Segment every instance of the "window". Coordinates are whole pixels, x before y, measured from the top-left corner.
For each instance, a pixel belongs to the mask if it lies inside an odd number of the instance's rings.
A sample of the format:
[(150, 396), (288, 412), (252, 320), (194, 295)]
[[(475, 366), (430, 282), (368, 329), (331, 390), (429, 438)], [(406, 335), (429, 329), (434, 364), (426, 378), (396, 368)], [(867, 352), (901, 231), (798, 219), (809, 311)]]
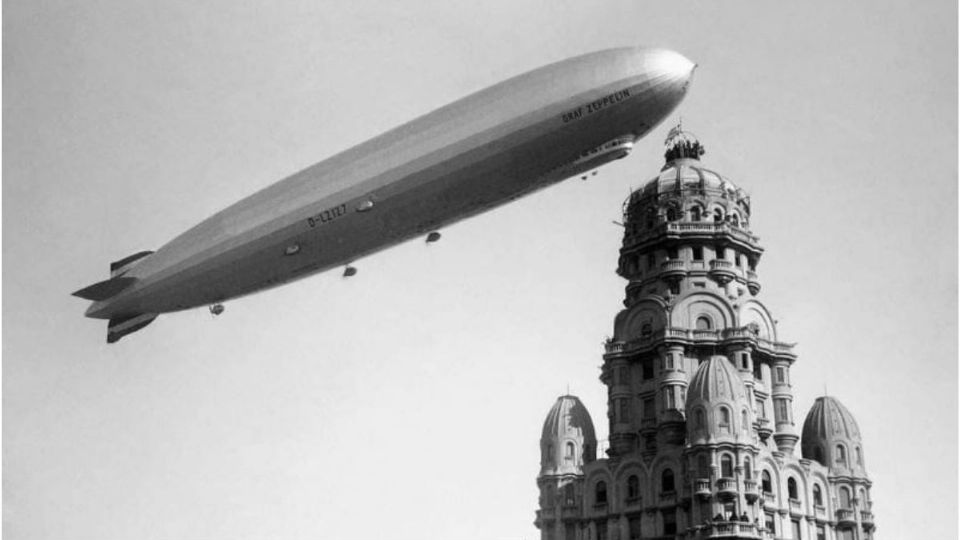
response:
[(766, 530), (775, 536), (776, 534), (776, 530), (774, 517), (772, 513), (765, 513), (765, 526)]
[(817, 536), (817, 540), (826, 540), (825, 527), (822, 525), (818, 525), (816, 531)]
[(607, 492), (606, 485), (604, 481), (598, 481), (595, 487), (595, 502), (597, 505), (606, 504), (607, 502)]
[(753, 366), (753, 372), (754, 378), (758, 381), (763, 382), (762, 367), (762, 362), (755, 362)]
[(662, 472), (661, 479), (661, 493), (669, 493), (675, 491), (674, 482), (674, 474), (671, 469), (666, 469)]
[(851, 508), (851, 497), (849, 489), (845, 486), (841, 486), (839, 490), (839, 504), (842, 509), (847, 509)]
[(639, 498), (639, 479), (636, 475), (632, 475), (628, 477), (627, 484), (627, 500), (635, 500)]
[(677, 218), (677, 211), (673, 208), (672, 207), (667, 209), (666, 214), (666, 219), (671, 222), (676, 220)]
[(788, 480), (788, 495), (790, 499), (796, 500), (799, 498), (798, 495), (797, 484), (795, 479), (791, 477)]
[(575, 446), (573, 442), (567, 442), (565, 446), (565, 461), (570, 462), (574, 461), (575, 451)]
[(699, 408), (695, 410), (694, 417), (694, 424), (697, 429), (702, 429), (705, 425), (705, 414), (703, 409)]
[(775, 370), (776, 380), (777, 383), (784, 383), (786, 380), (785, 372), (785, 368), (781, 366), (777, 366)]
[(697, 461), (697, 466), (698, 476), (702, 478), (708, 478), (710, 475), (710, 470), (707, 456), (703, 454), (699, 454)]
[(706, 316), (699, 316), (696, 320), (696, 330), (711, 330), (713, 325), (711, 319)]
[(702, 261), (703, 259), (703, 248), (699, 246), (696, 246), (692, 248), (692, 256), (693, 260), (698, 261)]
[(729, 409), (725, 407), (720, 407), (719, 411), (720, 413), (720, 427), (729, 427), (731, 422), (731, 417)]
[(754, 271), (756, 270), (756, 266), (757, 262), (756, 259), (750, 258), (748, 258), (748, 266), (749, 270)]
[(669, 353), (666, 353), (663, 360), (663, 368), (666, 370), (673, 370), (674, 366), (673, 355)]
[(714, 222), (719, 223), (723, 222), (724, 221), (724, 217), (723, 210), (719, 208), (718, 208), (714, 210)]
[(629, 403), (627, 399), (619, 399), (619, 406), (620, 422), (626, 423), (630, 421), (629, 414)]
[(629, 530), (629, 540), (641, 540), (641, 518), (637, 517), (631, 517), (628, 522)]
[(845, 466), (847, 465), (847, 459), (845, 447), (842, 445), (836, 445), (836, 462), (838, 465)]
[(675, 535), (677, 532), (676, 515), (675, 510), (671, 511), (668, 511), (663, 514), (664, 535), (671, 536)]
[(748, 353), (742, 353), (740, 354), (741, 364), (741, 369), (745, 370), (749, 369), (749, 357)]
[(726, 478), (733, 478), (733, 460), (730, 455), (724, 454), (721, 458), (721, 477)]
[(766, 413), (764, 404), (764, 400), (759, 399), (757, 401), (756, 399), (757, 413), (759, 417), (760, 418), (765, 419), (766, 417)]
[(745, 409), (743, 410), (742, 411), (742, 420), (741, 431), (749, 431), (750, 425), (748, 419), (748, 414), (746, 409)]
[(597, 535), (597, 540), (608, 540), (608, 525), (606, 521), (598, 521), (596, 525)]
[(752, 479), (752, 471), (751, 462), (749, 458), (744, 458), (743, 471), (744, 469), (744, 477), (747, 481)]
[(793, 539), (796, 540), (802, 540), (801, 528), (800, 521), (796, 519), (792, 519)]
[(671, 260), (675, 260), (679, 258), (678, 256), (678, 252), (676, 248), (669, 248), (667, 251), (667, 258)]
[(785, 399), (774, 399), (775, 409), (775, 421), (778, 423), (789, 423), (788, 415), (787, 411), (788, 411), (787, 403)]
[(554, 489), (555, 489), (553, 485), (548, 485), (544, 487), (542, 499), (543, 499), (542, 506), (552, 507), (555, 503), (555, 496)]
[(700, 221), (702, 217), (702, 209), (698, 206), (693, 206), (690, 211), (691, 215), (691, 220), (695, 222)]
[(569, 483), (564, 486), (564, 497), (566, 505), (576, 505), (575, 490), (574, 485), (571, 483)]
[(772, 493), (772, 484), (771, 477), (768, 471), (764, 470), (762, 473), (761, 481), (762, 485), (762, 489), (764, 493)]
[(823, 452), (820, 446), (815, 446), (813, 450), (814, 459), (822, 464), (826, 464), (824, 462), (823, 456)]
[(653, 398), (647, 398), (643, 400), (643, 418), (648, 419), (654, 419), (656, 414), (655, 409), (655, 403)]
[(673, 386), (667, 386), (664, 390), (664, 408), (667, 410), (676, 409), (676, 398)]
[(856, 459), (858, 465), (863, 465), (863, 461), (861, 448), (858, 445), (855, 449)]
[(734, 251), (733, 256), (735, 265), (738, 267), (742, 267), (742, 260), (739, 254)]
[(642, 380), (648, 380), (654, 378), (653, 367), (653, 362), (651, 359), (647, 359), (642, 362)]
[(823, 506), (822, 490), (818, 484), (814, 484), (813, 489), (813, 501), (815, 506)]
[(725, 248), (721, 246), (717, 246), (716, 249), (716, 258), (722, 260), (726, 259), (725, 258), (726, 252)]
[(736, 213), (733, 213), (731, 217), (731, 220), (734, 226), (739, 226), (740, 222), (739, 217)]

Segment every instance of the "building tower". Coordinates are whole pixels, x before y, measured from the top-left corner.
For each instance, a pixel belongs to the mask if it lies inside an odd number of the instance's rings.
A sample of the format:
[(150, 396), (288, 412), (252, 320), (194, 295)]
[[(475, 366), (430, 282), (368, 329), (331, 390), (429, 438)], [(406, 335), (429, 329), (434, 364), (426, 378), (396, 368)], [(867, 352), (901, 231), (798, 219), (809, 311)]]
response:
[(615, 318), (613, 338), (608, 339), (600, 379), (608, 389), (609, 448), (605, 459), (582, 458), (583, 468), (565, 476), (575, 498), (558, 506), (547, 494), (561, 482), (553, 472), (561, 454), (550, 444), (561, 444), (564, 427), (546, 429), (563, 400), (580, 401), (565, 395), (550, 412), (541, 442), (544, 459), (539, 478), (541, 504), (536, 523), (544, 540), (605, 540), (735, 538), (753, 539), (870, 540), (874, 530), (859, 430), (850, 413), (831, 397), (818, 398), (804, 423), (801, 459), (794, 451), (799, 438), (795, 426), (790, 371), (797, 358), (792, 345), (781, 341), (772, 314), (757, 297), (762, 289), (756, 272), (763, 250), (751, 229), (751, 202), (745, 191), (699, 162), (704, 150), (698, 139), (678, 126), (667, 136), (664, 168), (624, 202), (624, 234), (617, 273), (627, 280), (624, 308)]

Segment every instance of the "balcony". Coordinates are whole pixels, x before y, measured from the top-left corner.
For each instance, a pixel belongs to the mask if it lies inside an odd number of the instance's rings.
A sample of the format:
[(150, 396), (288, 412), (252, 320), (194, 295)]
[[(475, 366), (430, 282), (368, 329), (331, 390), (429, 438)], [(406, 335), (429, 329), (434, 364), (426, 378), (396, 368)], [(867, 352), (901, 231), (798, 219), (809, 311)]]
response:
[(874, 525), (874, 517), (872, 512), (868, 511), (861, 511), (861, 522), (866, 529), (872, 529)]
[(789, 510), (792, 516), (802, 516), (803, 514), (802, 505), (800, 501), (796, 499), (789, 499), (788, 504), (789, 502)]
[(677, 495), (675, 491), (665, 492), (660, 494), (659, 499), (661, 507), (665, 507), (674, 506), (677, 504)]
[(731, 478), (721, 478), (717, 480), (717, 486), (718, 494), (721, 499), (731, 499), (736, 497), (737, 493), (737, 484), (735, 479)]
[[(705, 222), (668, 222), (659, 224), (650, 229), (638, 232), (633, 238), (633, 242), (641, 242), (659, 236), (665, 236), (673, 238), (686, 237), (702, 237), (713, 238), (719, 235), (747, 244), (753, 247), (757, 246), (759, 241), (758, 237), (737, 226), (727, 223)], [(636, 219), (627, 216), (626, 221), (636, 221)]]
[(759, 437), (760, 436), (761, 440), (765, 440), (772, 434), (773, 430), (769, 419), (760, 417), (756, 419), (755, 424)]
[(710, 480), (706, 478), (699, 478), (694, 481), (694, 491), (697, 496), (702, 499), (706, 500), (710, 499), (712, 495), (710, 487)]
[(553, 522), (556, 518), (556, 508), (544, 508), (536, 512), (536, 518), (537, 522)]
[(710, 261), (709, 270), (710, 277), (722, 284), (724, 284), (732, 280), (736, 275), (733, 262), (722, 259), (715, 259)]
[(675, 259), (673, 260), (668, 260), (662, 263), (660, 269), (661, 277), (668, 280), (673, 279), (681, 279), (687, 274), (685, 262), (683, 260)]
[(777, 507), (777, 499), (775, 494), (771, 492), (767, 491), (763, 491), (762, 496), (763, 494), (763, 502), (765, 506), (770, 507)]
[(572, 520), (578, 520), (581, 516), (581, 512), (579, 506), (575, 504), (565, 504), (561, 509), (560, 518), (565, 521)]
[(657, 422), (656, 418), (644, 418), (641, 420), (640, 431), (645, 432), (656, 431), (657, 426)]
[(609, 355), (622, 355), (650, 349), (665, 341), (688, 343), (722, 343), (733, 342), (753, 344), (759, 352), (793, 356), (794, 344), (773, 341), (760, 337), (755, 330), (748, 327), (737, 327), (720, 330), (692, 330), (681, 327), (667, 327), (635, 338), (628, 341), (620, 341), (610, 340), (605, 343), (605, 352)]
[(814, 513), (815, 517), (819, 520), (826, 520), (826, 508), (821, 505), (814, 505)]
[(713, 523), (705, 528), (706, 533), (705, 538), (759, 538), (760, 536), (754, 524), (747, 522), (729, 521), (731, 522), (719, 522)]
[(854, 511), (849, 509), (839, 509), (836, 511), (837, 521), (837, 526), (843, 528), (847, 528), (856, 526), (856, 523)]
[(751, 270), (746, 270), (747, 285), (748, 289), (752, 295), (757, 295), (761, 288), (756, 272)]
[(744, 488), (745, 496), (748, 502), (752, 503), (759, 498), (759, 494), (756, 480), (744, 480)]

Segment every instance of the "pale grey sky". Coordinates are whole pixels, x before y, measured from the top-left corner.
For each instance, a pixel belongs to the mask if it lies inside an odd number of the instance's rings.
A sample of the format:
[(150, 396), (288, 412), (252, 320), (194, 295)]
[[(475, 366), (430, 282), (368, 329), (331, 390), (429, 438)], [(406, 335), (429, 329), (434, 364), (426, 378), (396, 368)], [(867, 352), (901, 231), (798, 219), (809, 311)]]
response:
[(779, 320), (782, 338), (800, 343), (794, 371), (795, 417), (801, 419), (825, 385), (855, 414), (863, 431), (880, 538), (949, 538), (957, 536), (957, 11), (956, 2), (443, 2), (29, 1), (6, 1), (3, 16), (3, 533), (10, 539), (94, 539), (423, 538), (534, 539), (538, 439), (544, 415), (567, 385), (585, 401), (603, 438), (607, 432), (604, 388), (598, 380), (603, 341), (621, 304), (624, 282), (614, 274), (621, 230), (611, 224), (628, 192), (660, 170), (666, 124), (639, 143), (632, 156), (605, 168), (588, 182), (573, 180), (448, 229), (436, 246), (413, 242), (358, 262), (359, 275), (344, 282), (336, 271), (227, 304), (226, 314), (215, 320), (204, 310), (168, 315), (113, 347), (104, 344), (105, 324), (81, 317), (87, 304), (68, 293), (106, 277), (109, 262), (143, 249), (155, 249), (194, 223), (271, 182), (480, 88), (561, 58), (619, 45), (671, 47), (700, 64), (690, 94), (678, 111), (708, 149), (703, 161), (752, 193), (755, 229), (767, 251), (758, 268), (764, 288), (760, 296)]

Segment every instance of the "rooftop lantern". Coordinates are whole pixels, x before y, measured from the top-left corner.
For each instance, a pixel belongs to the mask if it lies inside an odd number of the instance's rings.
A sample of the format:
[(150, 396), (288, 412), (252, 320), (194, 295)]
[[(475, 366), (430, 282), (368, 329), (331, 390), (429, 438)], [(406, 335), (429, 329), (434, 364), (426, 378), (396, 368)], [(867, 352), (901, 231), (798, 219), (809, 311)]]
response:
[(665, 159), (667, 163), (680, 159), (690, 159), (699, 160), (699, 157), (706, 152), (694, 134), (682, 130), (682, 121), (678, 125), (671, 129), (664, 143), (666, 148)]

